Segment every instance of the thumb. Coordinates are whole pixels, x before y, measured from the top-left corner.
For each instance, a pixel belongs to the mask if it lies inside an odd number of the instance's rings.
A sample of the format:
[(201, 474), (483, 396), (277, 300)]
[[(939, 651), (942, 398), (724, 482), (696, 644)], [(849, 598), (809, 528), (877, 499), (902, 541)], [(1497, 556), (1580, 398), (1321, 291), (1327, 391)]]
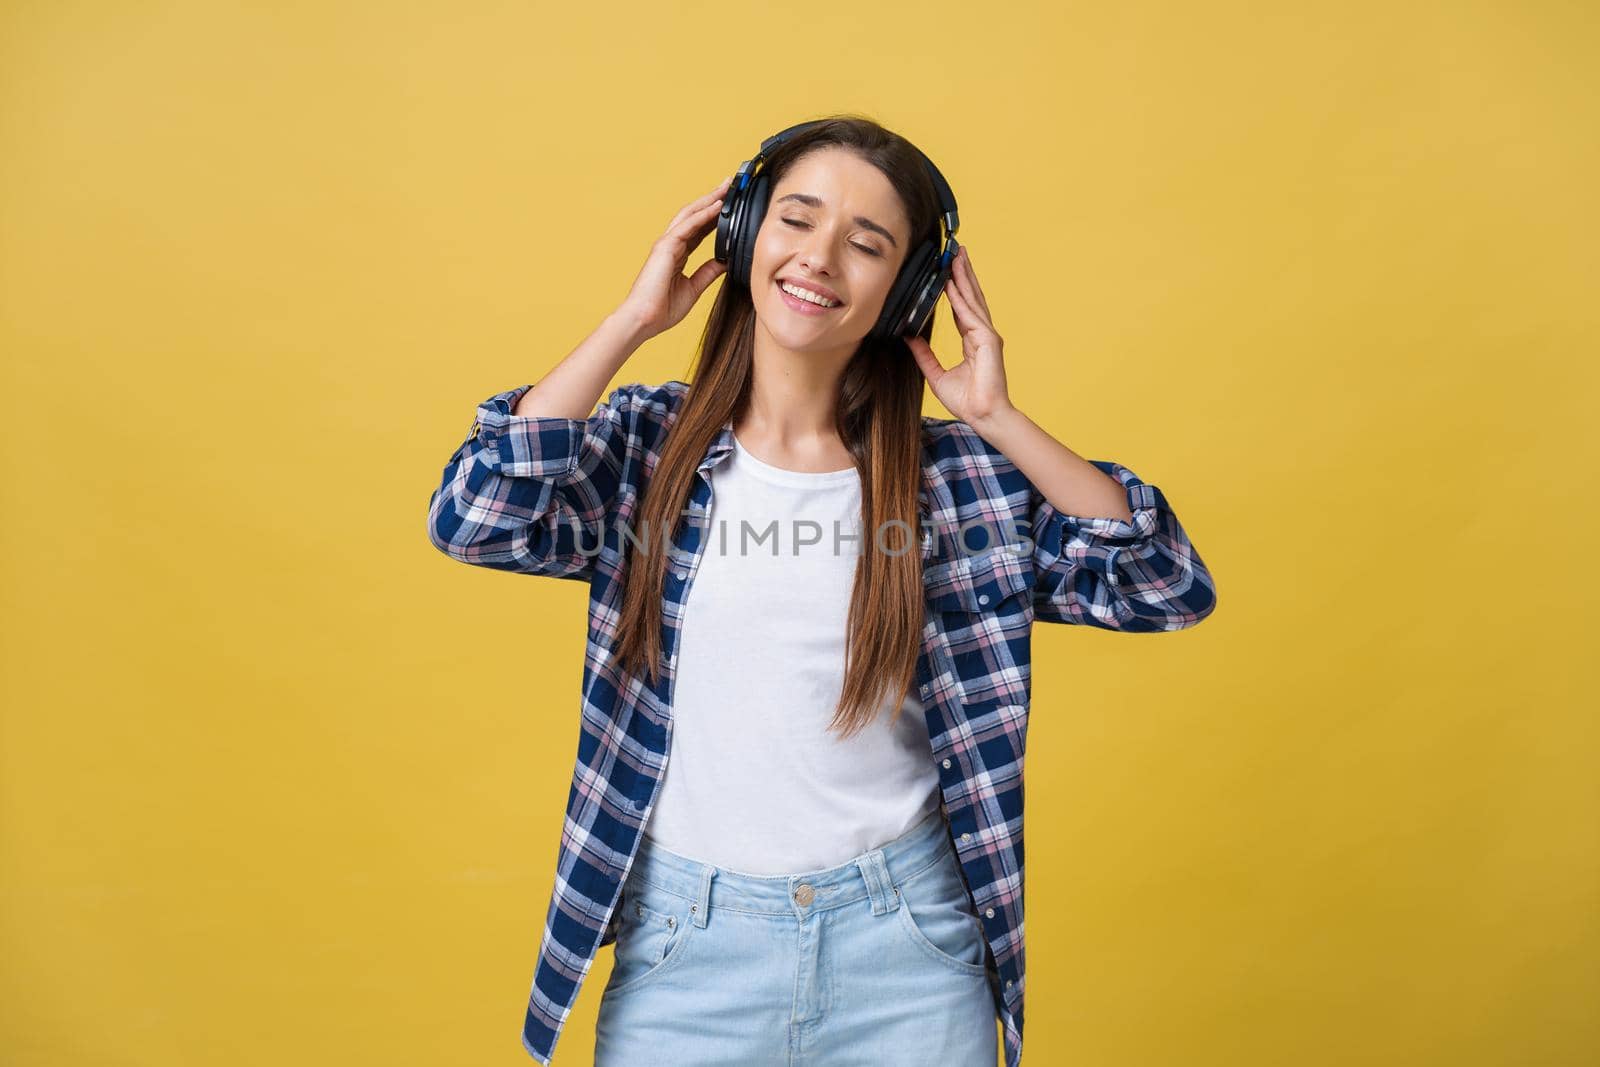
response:
[(943, 367), (927, 341), (919, 335), (912, 335), (904, 339), (918, 366), (930, 382), (936, 382), (944, 373)]
[(697, 297), (702, 294), (714, 279), (727, 270), (727, 265), (713, 257), (700, 264), (690, 279), (691, 289)]

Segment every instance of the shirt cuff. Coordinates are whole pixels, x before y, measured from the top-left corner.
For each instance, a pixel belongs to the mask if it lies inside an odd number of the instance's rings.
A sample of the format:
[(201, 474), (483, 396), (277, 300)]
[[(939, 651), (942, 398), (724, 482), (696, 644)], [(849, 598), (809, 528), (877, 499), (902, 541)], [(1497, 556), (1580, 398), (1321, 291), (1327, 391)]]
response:
[(1040, 505), (1045, 521), (1034, 536), (1040, 550), (1040, 563), (1047, 568), (1064, 559), (1071, 563), (1087, 565), (1116, 583), (1117, 556), (1125, 549), (1147, 541), (1156, 534), (1160, 526), (1159, 512), (1167, 506), (1164, 496), (1157, 486), (1142, 481), (1132, 470), (1112, 461), (1090, 460), (1096, 468), (1118, 480), (1125, 488), (1127, 505), (1133, 521), (1104, 517), (1080, 517), (1061, 512), (1041, 496)]
[(533, 387), (529, 384), (496, 394), (480, 404), (469, 438), (476, 436), (482, 447), (480, 458), (491, 471), (505, 476), (559, 479), (572, 474), (578, 468), (587, 420), (550, 416), (515, 416), (511, 412), (522, 395)]

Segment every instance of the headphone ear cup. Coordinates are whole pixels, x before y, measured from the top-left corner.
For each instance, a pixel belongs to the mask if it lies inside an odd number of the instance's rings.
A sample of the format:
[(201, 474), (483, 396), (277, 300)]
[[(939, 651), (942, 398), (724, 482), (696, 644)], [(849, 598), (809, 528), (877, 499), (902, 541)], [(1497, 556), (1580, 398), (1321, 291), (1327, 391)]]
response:
[(907, 335), (919, 333), (936, 306), (952, 273), (950, 264), (941, 264), (942, 256), (938, 250), (930, 245), (930, 261), (924, 276), (925, 288), (914, 289), (908, 298), (911, 305), (908, 313)]
[(732, 249), (732, 267), (736, 279), (748, 289), (751, 283), (751, 273), (757, 236), (766, 212), (770, 188), (768, 175), (762, 172), (753, 179), (743, 204), (743, 210), (735, 218), (735, 231)]
[(910, 306), (929, 279), (937, 255), (932, 242), (923, 241), (908, 257), (890, 290), (879, 318), (870, 335), (881, 338), (900, 335), (900, 327), (910, 310)]
[(715, 260), (729, 265), (729, 273), (732, 273), (732, 250), (739, 220), (742, 213), (742, 198), (738, 193), (739, 177), (737, 173), (730, 181), (730, 187), (724, 198), (724, 203), (719, 211), (713, 251)]

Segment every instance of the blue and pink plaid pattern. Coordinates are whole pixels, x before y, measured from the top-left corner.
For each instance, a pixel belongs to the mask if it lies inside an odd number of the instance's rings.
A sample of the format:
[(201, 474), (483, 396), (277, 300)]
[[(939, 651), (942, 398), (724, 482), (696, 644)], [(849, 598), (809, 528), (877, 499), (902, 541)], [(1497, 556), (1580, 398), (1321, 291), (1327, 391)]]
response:
[[(1160, 490), (1114, 462), (1092, 461), (1124, 485), (1133, 521), (1064, 515), (1040, 495), (1014, 465), (962, 421), (924, 416), (920, 546), (927, 606), (916, 676), (939, 772), (944, 816), (990, 950), (989, 963), (1008, 1067), (1020, 1065), (1025, 984), (1023, 881), (1023, 766), (1030, 695), (1030, 630), (1035, 621), (1081, 624), (1133, 633), (1177, 630), (1197, 624), (1216, 608), (1215, 584)], [(672, 548), (663, 609), (663, 671), (655, 686), (623, 673), (613, 661), (628, 545), (644, 487), (688, 389), (687, 382), (618, 386), (587, 420), (510, 415), (528, 385), (494, 395), (479, 405), (469, 436), (450, 457), (429, 505), (429, 537), (437, 549), (462, 562), (500, 570), (585, 581), (590, 590), (577, 752), (551, 896), (522, 1031), (524, 1048), (546, 1065), (599, 948), (616, 940), (616, 900), (634, 858), (670, 751), (672, 690), (685, 607), (708, 527), (712, 471), (732, 450), (732, 426), (725, 425), (704, 456)]]

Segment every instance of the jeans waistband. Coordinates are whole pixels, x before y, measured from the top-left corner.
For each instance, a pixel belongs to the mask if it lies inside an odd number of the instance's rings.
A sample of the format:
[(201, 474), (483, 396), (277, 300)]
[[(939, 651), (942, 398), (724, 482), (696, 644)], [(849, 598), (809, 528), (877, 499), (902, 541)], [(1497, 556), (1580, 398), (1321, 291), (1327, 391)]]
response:
[(732, 871), (677, 854), (643, 836), (628, 879), (638, 878), (657, 889), (697, 903), (692, 921), (703, 927), (711, 908), (730, 908), (746, 912), (803, 917), (809, 913), (871, 899), (875, 915), (888, 911), (899, 905), (893, 888), (939, 860), (955, 857), (941, 808), (936, 807), (900, 836), (839, 865), (819, 870), (764, 876)]

